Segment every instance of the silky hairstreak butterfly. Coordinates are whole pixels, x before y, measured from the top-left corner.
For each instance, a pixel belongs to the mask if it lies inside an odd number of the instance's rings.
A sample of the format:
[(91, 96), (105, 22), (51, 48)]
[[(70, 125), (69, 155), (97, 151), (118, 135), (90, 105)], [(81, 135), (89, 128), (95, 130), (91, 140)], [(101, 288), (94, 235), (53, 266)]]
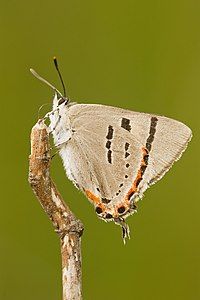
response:
[(43, 118), (50, 118), (50, 131), (53, 135), (55, 145), (59, 150), (67, 176), (74, 184), (77, 188), (81, 190), (93, 204), (98, 217), (106, 221), (113, 221), (122, 227), (122, 231), (124, 242), (126, 237), (130, 237), (129, 232), (129, 228), (125, 221), (126, 217), (136, 212), (138, 200), (142, 198), (146, 189), (156, 182), (161, 179), (164, 175), (181, 156), (192, 136), (190, 128), (178, 121), (162, 116), (151, 114), (136, 112), (120, 108), (97, 104), (78, 104), (70, 100), (65, 94), (65, 89), (62, 78), (59, 71), (56, 59), (53, 59), (64, 89), (64, 96), (57, 89), (31, 69), (31, 71), (37, 78), (46, 83), (55, 91), (53, 102), (53, 110)]

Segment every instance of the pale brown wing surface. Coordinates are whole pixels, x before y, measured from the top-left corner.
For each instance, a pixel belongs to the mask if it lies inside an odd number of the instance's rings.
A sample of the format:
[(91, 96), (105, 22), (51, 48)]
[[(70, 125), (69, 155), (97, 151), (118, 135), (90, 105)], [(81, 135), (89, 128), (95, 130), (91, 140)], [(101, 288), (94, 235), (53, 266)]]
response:
[[(159, 116), (136, 112), (108, 106), (100, 105), (91, 105), (77, 104), (69, 108), (69, 114), (70, 122), (73, 133), (72, 139), (68, 142), (66, 148), (70, 156), (69, 168), (74, 179), (80, 187), (89, 190), (103, 198), (112, 199), (119, 201), (126, 196), (134, 182), (137, 189), (142, 194), (149, 185), (159, 180), (172, 165), (181, 155), (191, 137), (191, 130), (185, 125), (175, 120)], [(137, 177), (139, 181), (135, 181)]]

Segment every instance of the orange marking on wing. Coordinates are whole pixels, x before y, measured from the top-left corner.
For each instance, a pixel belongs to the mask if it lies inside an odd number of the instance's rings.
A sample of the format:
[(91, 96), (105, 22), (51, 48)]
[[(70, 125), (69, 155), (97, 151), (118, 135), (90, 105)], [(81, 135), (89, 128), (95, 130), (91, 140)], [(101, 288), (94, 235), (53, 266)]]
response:
[(103, 209), (105, 209), (105, 207), (101, 202), (100, 198), (94, 194), (90, 191), (89, 190), (85, 190), (86, 195), (90, 201), (91, 200), (93, 203), (93, 204), (97, 205)]
[(146, 148), (142, 148), (143, 156), (141, 162), (140, 169), (138, 170), (136, 178), (133, 183), (132, 186), (128, 192), (125, 198), (125, 201), (128, 202), (129, 202), (130, 199), (133, 194), (137, 191), (138, 181), (140, 182), (142, 179), (142, 174), (143, 176), (141, 168), (142, 166), (146, 166), (144, 159), (145, 156), (148, 155), (148, 152)]

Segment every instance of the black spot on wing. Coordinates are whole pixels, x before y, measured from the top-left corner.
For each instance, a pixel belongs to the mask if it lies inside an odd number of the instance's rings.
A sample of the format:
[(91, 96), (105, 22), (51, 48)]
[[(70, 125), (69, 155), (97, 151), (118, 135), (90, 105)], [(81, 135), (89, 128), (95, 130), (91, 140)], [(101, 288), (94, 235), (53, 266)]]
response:
[(150, 155), (146, 154), (143, 159), (144, 159), (144, 163), (147, 165), (148, 164), (148, 160), (149, 156)]
[(106, 215), (106, 219), (112, 219), (113, 218), (112, 214), (108, 213)]
[(122, 214), (123, 213), (125, 212), (125, 208), (126, 207), (122, 206), (118, 208), (118, 213)]
[(142, 177), (138, 178), (135, 185), (136, 185), (136, 188), (138, 186), (142, 179)]
[(107, 155), (108, 161), (111, 165), (112, 161), (112, 151), (110, 150), (108, 150)]
[(95, 210), (97, 214), (101, 214), (103, 212), (101, 207), (99, 207), (97, 206)]
[(132, 199), (131, 198), (135, 193), (135, 191), (132, 191), (128, 196), (128, 200)]
[(107, 142), (106, 140), (106, 145), (105, 145), (108, 150), (107, 153), (107, 159), (110, 164), (112, 163), (112, 156), (111, 143), (112, 145), (111, 139), (112, 141), (114, 131), (113, 126), (109, 125), (108, 127), (108, 131), (106, 136)]
[(127, 158), (130, 154), (131, 153), (125, 152), (125, 158)]
[(106, 198), (101, 198), (102, 202), (105, 204), (107, 204), (111, 202), (112, 201)]
[(143, 175), (147, 167), (147, 165), (142, 165), (140, 169), (141, 171), (141, 175)]
[(150, 152), (154, 138), (156, 130), (156, 127), (158, 120), (156, 117), (152, 117), (151, 120), (150, 128), (149, 133), (149, 135), (146, 142), (146, 148), (148, 151), (149, 152)]
[(125, 158), (127, 158), (130, 154), (128, 151), (130, 145), (127, 141), (125, 144)]
[(127, 151), (130, 145), (130, 144), (126, 142), (125, 145), (125, 151)]
[(121, 123), (121, 127), (130, 132), (131, 131), (130, 120), (125, 118), (122, 118)]
[(109, 141), (110, 140), (113, 138), (113, 131), (114, 131), (112, 126), (110, 124), (108, 127), (108, 132), (106, 137)]
[(106, 148), (109, 149), (110, 149), (111, 145), (111, 141), (108, 140), (106, 143)]

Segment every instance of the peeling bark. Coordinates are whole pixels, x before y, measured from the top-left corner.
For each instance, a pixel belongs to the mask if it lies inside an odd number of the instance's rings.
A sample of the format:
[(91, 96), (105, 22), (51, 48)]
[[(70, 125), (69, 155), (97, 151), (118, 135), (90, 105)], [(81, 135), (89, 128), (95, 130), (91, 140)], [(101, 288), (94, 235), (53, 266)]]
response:
[(32, 129), (31, 136), (31, 154), (29, 158), (29, 182), (32, 188), (32, 189), (52, 223), (54, 228), (60, 239), (62, 264), (63, 300), (82, 300), (81, 283), (81, 237), (83, 230), (83, 226), (80, 220), (77, 219), (66, 204), (57, 190), (55, 185), (50, 177), (50, 166), (51, 160), (49, 148), (50, 149), (48, 127), (40, 119)]

